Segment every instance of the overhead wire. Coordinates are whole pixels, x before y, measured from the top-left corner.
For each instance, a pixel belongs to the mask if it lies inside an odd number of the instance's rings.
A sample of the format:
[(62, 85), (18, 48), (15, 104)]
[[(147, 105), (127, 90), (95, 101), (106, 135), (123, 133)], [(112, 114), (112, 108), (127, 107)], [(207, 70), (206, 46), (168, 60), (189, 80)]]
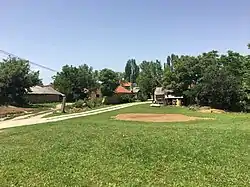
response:
[[(33, 62), (28, 60), (29, 63), (35, 66), (48, 70), (54, 72), (58, 72), (58, 71), (53, 69), (37, 63)], [(8, 56), (10, 56), (20, 59), (25, 60), (27, 59), (21, 58), (20, 57), (16, 55), (5, 51), (0, 49), (0, 52)]]

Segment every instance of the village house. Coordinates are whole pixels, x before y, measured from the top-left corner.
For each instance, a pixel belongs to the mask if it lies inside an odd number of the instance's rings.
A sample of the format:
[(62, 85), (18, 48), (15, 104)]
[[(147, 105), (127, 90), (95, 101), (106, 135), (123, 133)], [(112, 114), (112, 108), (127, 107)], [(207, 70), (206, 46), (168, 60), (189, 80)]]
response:
[(33, 86), (35, 87), (31, 87), (29, 92), (27, 94), (27, 98), (28, 102), (33, 103), (42, 103), (55, 102), (59, 102), (61, 101), (64, 94), (60, 93), (50, 86)]

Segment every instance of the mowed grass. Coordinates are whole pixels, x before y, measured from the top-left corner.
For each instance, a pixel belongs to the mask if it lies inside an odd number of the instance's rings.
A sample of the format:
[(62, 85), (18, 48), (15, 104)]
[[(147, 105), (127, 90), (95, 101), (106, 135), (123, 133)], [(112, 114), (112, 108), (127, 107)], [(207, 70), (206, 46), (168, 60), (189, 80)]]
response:
[[(7, 129), (0, 132), (0, 186), (128, 186), (212, 186), (250, 186), (250, 114), (203, 114), (191, 111), (185, 108), (166, 107), (160, 108), (151, 108), (147, 105), (140, 105), (113, 112), (59, 122)], [(176, 123), (150, 123), (118, 121), (111, 117), (121, 113), (134, 113), (181, 113), (191, 116), (212, 117), (216, 120), (204, 120)]]

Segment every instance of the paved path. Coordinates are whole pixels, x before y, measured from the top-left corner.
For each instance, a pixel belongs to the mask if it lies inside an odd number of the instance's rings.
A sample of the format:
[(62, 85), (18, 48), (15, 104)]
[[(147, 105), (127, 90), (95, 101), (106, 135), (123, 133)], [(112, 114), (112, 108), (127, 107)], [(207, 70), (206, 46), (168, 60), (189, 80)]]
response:
[(150, 102), (136, 102), (134, 103), (122, 104), (108, 107), (97, 109), (79, 113), (69, 114), (68, 114), (57, 116), (46, 118), (42, 118), (52, 112), (45, 113), (39, 114), (35, 116), (31, 116), (30, 118), (16, 118), (9, 120), (4, 121), (0, 121), (0, 129), (8, 128), (13, 127), (20, 126), (37, 124), (51, 122), (59, 121), (63, 120), (70, 119), (74, 118), (87, 116), (94, 115), (106, 112), (117, 110), (124, 108), (142, 104), (148, 103)]

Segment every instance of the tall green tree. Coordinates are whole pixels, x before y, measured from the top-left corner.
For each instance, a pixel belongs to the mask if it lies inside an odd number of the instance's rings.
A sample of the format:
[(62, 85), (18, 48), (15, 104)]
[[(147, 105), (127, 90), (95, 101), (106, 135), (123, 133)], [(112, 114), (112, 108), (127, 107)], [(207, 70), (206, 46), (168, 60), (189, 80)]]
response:
[(137, 78), (139, 75), (139, 67), (136, 63), (136, 60), (134, 59), (129, 59), (126, 64), (125, 69), (124, 77), (126, 81), (130, 82), (135, 83)]
[(29, 61), (10, 57), (6, 59), (3, 59), (2, 63), (1, 61), (0, 63), (0, 104), (13, 104), (20, 105), (25, 104), (26, 100), (25, 97), (30, 88), (31, 87), (42, 83), (41, 79), (39, 79), (39, 71), (31, 71), (29, 63)]
[(233, 110), (245, 108), (243, 106), (246, 101), (246, 92), (250, 73), (249, 72), (250, 69), (247, 56), (240, 55), (239, 53), (231, 51), (224, 55), (219, 55), (217, 51), (214, 50), (197, 56), (177, 56), (171, 57), (171, 63), (167, 63), (167, 66), (164, 70), (164, 86), (173, 89), (176, 95), (183, 95), (187, 104), (193, 104), (208, 105), (214, 107)]
[(113, 95), (116, 88), (119, 84), (119, 80), (118, 75), (117, 73), (110, 69), (104, 68), (106, 69), (102, 69), (99, 74), (99, 80), (101, 83), (101, 91), (104, 97), (105, 96), (111, 96)]
[(235, 76), (225, 67), (221, 68), (215, 65), (207, 67), (207, 70), (204, 75), (202, 80), (195, 88), (198, 100), (198, 104), (201, 105), (210, 106), (214, 108), (224, 109), (229, 110), (239, 110), (243, 109), (242, 102), (245, 100), (246, 96), (243, 90), (239, 79)]
[(156, 87), (161, 86), (163, 86), (163, 70), (160, 61), (156, 60), (155, 62), (153, 61), (143, 61), (140, 65), (140, 70), (141, 70), (137, 81), (141, 91), (146, 95), (154, 95), (154, 91)]
[(92, 90), (96, 88), (98, 84), (97, 80), (98, 72), (93, 70), (94, 69), (86, 64), (84, 64), (77, 67), (67, 65), (63, 66), (62, 71), (57, 73), (53, 78), (54, 80), (54, 86), (61, 92), (65, 94), (66, 94), (68, 100), (77, 99), (83, 99), (87, 96), (84, 90)]

